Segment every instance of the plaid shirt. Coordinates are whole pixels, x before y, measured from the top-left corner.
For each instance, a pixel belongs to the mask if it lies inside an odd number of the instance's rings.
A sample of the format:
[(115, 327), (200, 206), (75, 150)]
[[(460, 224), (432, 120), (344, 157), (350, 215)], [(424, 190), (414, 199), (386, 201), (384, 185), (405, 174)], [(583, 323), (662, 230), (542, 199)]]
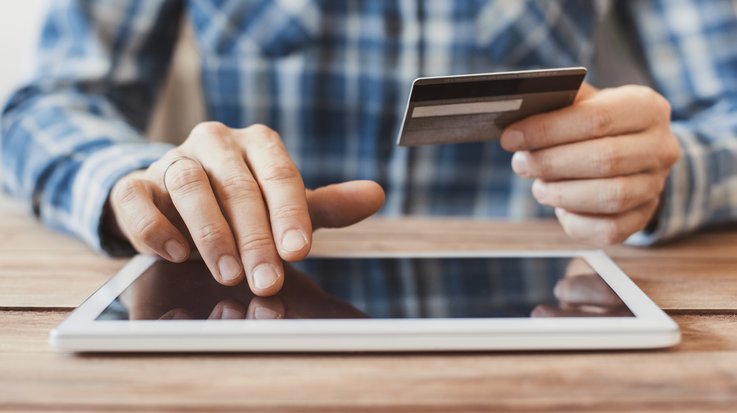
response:
[[(309, 187), (351, 179), (375, 179), (388, 192), (384, 214), (429, 214), (521, 218), (551, 216), (551, 209), (538, 205), (530, 195), (530, 182), (516, 177), (509, 166), (511, 157), (494, 142), (412, 148), (394, 146), (411, 81), (416, 77), (531, 68), (581, 65), (592, 67), (592, 35), (599, 21), (613, 6), (611, 1), (567, 0), (432, 1), (408, 0), (189, 0), (69, 0), (52, 2), (41, 38), (34, 71), (8, 102), (2, 116), (3, 185), (8, 192), (25, 200), (47, 225), (77, 235), (95, 248), (113, 251), (100, 230), (101, 214), (111, 187), (125, 173), (148, 166), (172, 146), (149, 142), (143, 136), (155, 97), (167, 69), (182, 17), (191, 22), (201, 55), (201, 78), (208, 118), (236, 127), (262, 122), (279, 131)], [(673, 130), (683, 147), (683, 158), (671, 171), (655, 225), (629, 239), (630, 243), (647, 244), (701, 227), (737, 218), (737, 20), (734, 2), (727, 0), (635, 0), (616, 3), (638, 42), (655, 86), (673, 106)]]

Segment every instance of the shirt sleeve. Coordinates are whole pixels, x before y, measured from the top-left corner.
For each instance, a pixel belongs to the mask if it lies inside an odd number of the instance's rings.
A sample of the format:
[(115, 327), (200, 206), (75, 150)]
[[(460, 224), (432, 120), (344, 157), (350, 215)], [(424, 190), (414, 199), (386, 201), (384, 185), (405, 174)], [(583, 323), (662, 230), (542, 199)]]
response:
[(737, 48), (737, 9), (731, 0), (635, 0), (627, 3), (627, 14), (637, 31), (644, 57), (656, 88), (668, 99), (672, 107), (672, 131), (680, 143), (682, 156), (669, 174), (659, 210), (651, 225), (644, 231), (634, 234), (627, 242), (636, 245), (648, 245), (708, 226), (737, 220)]
[(157, 92), (168, 67), (178, 31), (182, 6), (175, 0), (118, 0), (110, 1), (86, 0), (50, 1), (32, 72), (22, 86), (11, 96), (2, 112), (2, 178), (5, 191), (26, 201), (29, 207), (48, 226), (77, 236), (96, 249), (112, 254), (125, 250), (102, 233), (101, 218), (111, 188), (120, 177), (134, 170), (147, 167), (166, 152), (171, 146), (148, 142), (142, 136)]

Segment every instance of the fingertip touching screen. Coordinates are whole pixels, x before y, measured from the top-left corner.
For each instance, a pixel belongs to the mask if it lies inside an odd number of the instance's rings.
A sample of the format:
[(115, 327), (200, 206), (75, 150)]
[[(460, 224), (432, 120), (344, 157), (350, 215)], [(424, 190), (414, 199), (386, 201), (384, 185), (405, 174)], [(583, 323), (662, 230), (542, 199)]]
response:
[(302, 319), (351, 319), (377, 318), (386, 319), (421, 318), (518, 318), (541, 317), (632, 317), (630, 310), (587, 262), (582, 257), (500, 257), (496, 258), (311, 258), (295, 264), (285, 264), (285, 282), (281, 293), (271, 297), (253, 296), (245, 282), (233, 287), (224, 286), (215, 281), (203, 262), (194, 260), (178, 264), (158, 260), (146, 270), (98, 316), (96, 320), (163, 320)]

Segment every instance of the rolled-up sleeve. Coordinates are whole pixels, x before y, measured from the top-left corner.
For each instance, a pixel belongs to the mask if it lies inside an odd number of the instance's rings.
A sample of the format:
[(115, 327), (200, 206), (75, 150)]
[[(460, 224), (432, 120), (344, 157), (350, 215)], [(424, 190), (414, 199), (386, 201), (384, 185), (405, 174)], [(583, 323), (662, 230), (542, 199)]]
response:
[(179, 24), (182, 6), (179, 1), (169, 0), (111, 1), (51, 1), (32, 72), (4, 106), (2, 117), (2, 177), (5, 191), (26, 201), (29, 208), (48, 226), (79, 237), (95, 249), (115, 253), (115, 246), (103, 238), (101, 218), (111, 188), (120, 177), (134, 170), (147, 167), (170, 149), (169, 145), (153, 143), (144, 139), (142, 133), (146, 126), (156, 95), (169, 64)]
[(657, 216), (647, 230), (634, 234), (627, 242), (636, 245), (648, 245), (715, 224), (737, 221), (737, 47), (737, 6), (730, 0), (636, 0), (628, 3), (628, 13), (638, 32), (642, 48), (656, 87), (671, 103), (673, 110), (672, 130), (681, 145), (682, 157), (670, 172)]

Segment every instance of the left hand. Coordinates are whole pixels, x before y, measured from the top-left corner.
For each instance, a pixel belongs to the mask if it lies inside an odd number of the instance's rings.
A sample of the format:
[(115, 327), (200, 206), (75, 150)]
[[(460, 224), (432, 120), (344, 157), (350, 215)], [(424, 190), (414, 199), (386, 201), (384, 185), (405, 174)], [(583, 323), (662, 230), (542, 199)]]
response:
[(670, 169), (680, 157), (680, 147), (670, 128), (670, 106), (665, 98), (650, 88), (633, 85), (610, 89), (598, 90), (584, 83), (573, 105), (559, 110), (529, 117), (507, 127), (500, 138), (503, 149), (515, 152), (511, 165), (517, 175), (535, 180), (531, 191), (538, 202), (555, 208), (555, 212), (565, 231), (575, 239), (597, 245), (608, 245), (622, 242), (632, 234), (645, 228), (657, 210), (663, 188)]

